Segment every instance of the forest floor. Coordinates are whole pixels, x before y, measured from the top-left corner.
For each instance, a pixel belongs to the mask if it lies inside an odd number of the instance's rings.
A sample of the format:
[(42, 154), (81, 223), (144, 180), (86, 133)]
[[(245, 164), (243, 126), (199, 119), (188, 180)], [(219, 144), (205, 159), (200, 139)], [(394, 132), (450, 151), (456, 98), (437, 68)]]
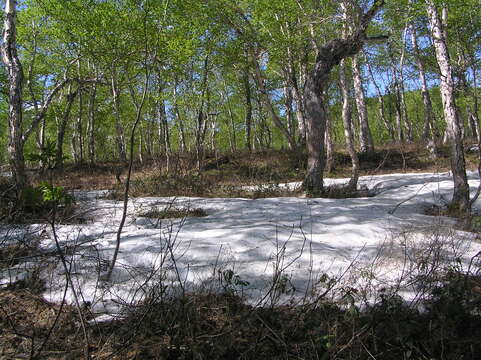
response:
[[(155, 196), (181, 196), (234, 197), (241, 195), (235, 191), (239, 185), (272, 184), (300, 181), (304, 178), (307, 155), (303, 152), (284, 150), (267, 150), (250, 153), (245, 151), (223, 154), (207, 154), (200, 172), (196, 167), (195, 154), (172, 154), (168, 167), (165, 157), (159, 160), (147, 160), (142, 163), (136, 162), (134, 166), (132, 196), (150, 195)], [(373, 155), (360, 154), (361, 175), (377, 175), (393, 173), (436, 172), (448, 172), (450, 168), (449, 151), (447, 147), (440, 148), (438, 159), (432, 159), (429, 153), (423, 146), (416, 144), (409, 144), (402, 147), (395, 145), (379, 146)], [(54, 172), (55, 183), (68, 189), (97, 190), (120, 188), (117, 175), (124, 181), (127, 171), (126, 166), (118, 163), (102, 163), (93, 167), (68, 165), (63, 170)], [(333, 169), (324, 176), (331, 178), (345, 178), (351, 175), (351, 160), (345, 149), (339, 148), (334, 153)], [(476, 152), (466, 152), (467, 168), (475, 172), (478, 162)], [(37, 182), (48, 179), (50, 174), (39, 175), (37, 172), (32, 181)]]
[[(77, 359), (83, 356), (85, 339), (79, 323), (86, 322), (90, 353), (97, 358), (139, 359), (216, 358), (340, 358), (376, 359), (422, 358), (475, 359), (481, 349), (481, 300), (479, 220), (476, 215), (471, 232), (461, 231), (455, 218), (441, 216), (453, 190), (446, 154), (433, 162), (423, 150), (413, 145), (402, 150), (387, 147), (369, 158), (361, 158), (363, 175), (359, 186), (369, 190), (370, 197), (344, 198), (304, 198), (297, 189), (305, 166), (303, 156), (289, 152), (267, 152), (251, 154), (233, 154), (208, 158), (200, 175), (188, 158), (170, 159), (171, 175), (159, 170), (159, 163), (137, 164), (117, 266), (109, 283), (99, 280), (112, 256), (122, 206), (116, 176), (123, 168), (111, 163), (91, 169), (67, 167), (63, 173), (54, 173), (55, 184), (65, 185), (76, 198), (76, 210), (53, 227), (46, 221), (1, 226), (0, 358), (36, 357), (42, 347), (41, 358)], [(345, 183), (350, 172), (348, 156), (336, 152), (335, 167), (326, 180), (327, 186)], [(65, 273), (53, 238), (57, 237), (70, 269)], [(480, 182), (473, 170), (469, 175), (473, 193)], [(467, 154), (470, 170), (476, 169), (475, 154)], [(77, 294), (65, 287), (67, 277), (73, 283)], [(80, 299), (76, 310), (74, 294)]]

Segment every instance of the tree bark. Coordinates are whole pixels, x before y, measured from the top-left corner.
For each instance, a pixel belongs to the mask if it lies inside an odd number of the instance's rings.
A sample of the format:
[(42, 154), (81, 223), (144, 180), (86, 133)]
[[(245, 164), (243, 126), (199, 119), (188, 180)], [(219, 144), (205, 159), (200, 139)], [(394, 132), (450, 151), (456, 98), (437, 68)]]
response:
[(361, 16), (360, 20), (353, 34), (344, 39), (336, 39), (321, 47), (317, 55), (315, 64), (311, 72), (308, 74), (305, 86), (305, 98), (306, 120), (308, 133), (307, 138), (308, 164), (307, 174), (303, 184), (304, 190), (311, 195), (318, 195), (323, 192), (324, 148), (324, 136), (327, 116), (325, 100), (323, 94), (326, 87), (329, 75), (333, 67), (339, 64), (342, 59), (355, 55), (361, 50), (364, 44), (367, 39), (366, 34), (367, 28), (372, 19), (384, 4), (384, 0), (375, 0), (373, 4), (369, 10)]
[(8, 129), (9, 133), (7, 150), (9, 155), (9, 161), (12, 173), (16, 184), (17, 195), (18, 197), (27, 183), (27, 179), (25, 171), (24, 151), (24, 144), (22, 128), (22, 114), (23, 102), (22, 98), (23, 90), (23, 68), (17, 53), (16, 34), (16, 5), (14, 0), (6, 0), (4, 12), (4, 24), (3, 43), (1, 49), (2, 59), (7, 71), (8, 81)]
[(457, 110), (454, 91), (454, 84), (449, 54), (447, 46), (446, 31), (442, 24), (438, 10), (433, 0), (425, 0), (426, 4), (426, 8), (429, 19), (432, 37), (434, 42), (436, 57), (440, 72), (440, 88), (442, 99), (444, 115), (447, 123), (447, 132), (451, 147), (451, 167), (453, 175), (454, 187), (454, 192), (451, 205), (458, 209), (462, 215), (468, 216), (470, 213), (469, 188), (466, 174), (464, 152), (462, 140), (462, 132)]

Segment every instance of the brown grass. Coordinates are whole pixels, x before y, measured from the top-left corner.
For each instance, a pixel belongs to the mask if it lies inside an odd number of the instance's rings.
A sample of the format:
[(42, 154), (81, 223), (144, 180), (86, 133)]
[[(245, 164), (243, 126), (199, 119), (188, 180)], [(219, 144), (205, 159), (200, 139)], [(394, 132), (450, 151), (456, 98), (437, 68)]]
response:
[[(305, 175), (306, 155), (304, 151), (266, 150), (267, 151), (227, 153), (221, 156), (207, 156), (204, 162), (206, 171), (197, 172), (193, 155), (187, 154), (176, 154), (172, 157), (169, 173), (165, 168), (165, 159), (150, 160), (142, 164), (135, 163), (132, 181), (133, 194), (165, 196), (177, 195), (194, 196), (230, 196), (226, 193), (232, 192), (232, 196), (256, 197), (251, 194), (246, 194), (233, 188), (244, 185), (273, 184), (284, 182), (302, 181)], [(449, 149), (441, 146), (439, 159), (432, 160), (422, 144), (406, 144), (401, 147), (397, 145), (388, 145), (378, 146), (375, 154), (368, 156), (360, 153), (361, 175), (387, 174), (401, 172), (440, 172), (449, 171)], [(54, 171), (53, 175), (55, 184), (71, 189), (81, 189), (85, 190), (122, 188), (122, 183), (118, 183), (117, 174), (123, 183), (125, 179), (126, 168), (120, 163), (104, 163), (93, 167), (67, 165), (63, 171)], [(326, 177), (342, 178), (349, 177), (351, 172), (351, 161), (344, 148), (337, 146), (334, 157), (335, 161), (332, 173), (325, 173)], [(476, 153), (467, 153), (466, 160), (468, 169), (476, 170), (478, 161)], [(32, 182), (37, 183), (47, 178), (48, 174), (35, 174)], [(165, 182), (151, 187), (149, 182)], [(145, 184), (149, 185), (145, 192), (139, 191)], [(289, 196), (297, 194), (283, 194)]]

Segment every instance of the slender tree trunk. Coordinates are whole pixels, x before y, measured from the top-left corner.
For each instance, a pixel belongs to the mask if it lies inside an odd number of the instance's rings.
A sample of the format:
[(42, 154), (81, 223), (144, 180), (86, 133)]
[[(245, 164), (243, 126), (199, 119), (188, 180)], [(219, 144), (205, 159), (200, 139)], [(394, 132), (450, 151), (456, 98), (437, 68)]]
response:
[[(303, 96), (299, 86), (295, 70), (294, 62), (292, 52), (290, 48), (288, 48), (288, 58), (286, 67), (285, 74), (286, 87), (288, 87), (290, 92), (289, 95), (284, 95), (290, 98), (291, 108), (294, 102), (295, 104), (295, 111), (297, 123), (298, 143), (300, 147), (305, 145), (306, 132), (305, 131), (304, 106)], [(295, 134), (296, 132), (293, 119), (291, 119), (292, 125), (291, 124), (292, 129), (291, 133)]]
[(469, 188), (467, 180), (461, 127), (456, 106), (454, 90), (454, 84), (446, 37), (446, 30), (443, 26), (436, 6), (433, 0), (425, 0), (435, 49), (437, 62), (441, 73), (440, 80), (440, 87), (443, 105), (444, 114), (447, 125), (448, 136), (451, 144), (451, 167), (453, 175), (454, 187), (454, 191), (452, 203), (463, 215), (468, 216), (470, 213)]
[[(237, 149), (236, 145), (237, 141), (236, 137), (235, 120), (234, 113), (233, 113), (227, 85), (225, 81), (223, 81), (223, 91), (220, 92), (221, 97), (226, 107), (229, 116), (228, 121), (228, 133), (230, 149), (231, 152), (235, 152)], [(212, 131), (215, 131), (215, 122), (213, 122)]]
[(63, 148), (65, 136), (65, 133), (70, 116), (71, 111), (73, 103), (76, 97), (77, 91), (72, 92), (72, 84), (70, 83), (67, 91), (66, 100), (67, 101), (65, 109), (58, 125), (57, 134), (57, 144), (55, 160), (55, 167), (62, 170), (64, 163), (64, 157)]
[(139, 150), (138, 148), (139, 156), (138, 154), (139, 163), (142, 164), (144, 163), (143, 148), (144, 150), (144, 137), (141, 124), (140, 122), (139, 124), (140, 129), (139, 127), (140, 132), (139, 137)]
[(367, 68), (371, 78), (371, 80), (376, 90), (379, 106), (379, 115), (382, 122), (386, 128), (388, 132), (390, 138), (394, 141), (395, 139), (395, 134), (391, 123), (387, 118), (385, 112), (385, 107), (384, 98), (383, 96), (380, 88), (376, 81), (375, 77), (373, 73), (371, 65), (370, 65), (368, 59), (366, 62)]
[(291, 137), (295, 138), (295, 130), (293, 116), (293, 102), (292, 91), (288, 84), (288, 80), (286, 82), (283, 89), (284, 94), (285, 110), (286, 117), (287, 129), (291, 136)]
[[(170, 165), (170, 161), (172, 149), (171, 150), (170, 131), (167, 117), (167, 113), (165, 108), (166, 104), (163, 98), (163, 91), (162, 80), (160, 70), (157, 73), (157, 84), (158, 98), (157, 102), (156, 111), (158, 130), (159, 153), (165, 153), (166, 159), (166, 171), (169, 171)], [(176, 90), (174, 87), (174, 111), (178, 111), (177, 107)], [(176, 83), (174, 86), (176, 87)], [(182, 128), (183, 131), (183, 125)]]
[(477, 69), (475, 64), (474, 63), (472, 67), (473, 79), (473, 108), (471, 116), (473, 123), (474, 121), (475, 131), (472, 133), (476, 134), (476, 135), (478, 139), (481, 135), (480, 133), (479, 135), (479, 124), (478, 113), (479, 109), (478, 102), (478, 97), (477, 76)]
[(173, 89), (173, 94), (174, 110), (176, 117), (178, 125), (179, 132), (180, 146), (180, 150), (182, 153), (186, 151), (186, 137), (183, 120), (180, 111), (177, 100), (177, 81), (175, 81)]
[(396, 66), (392, 61), (391, 70), (393, 79), (394, 101), (395, 99), (396, 121), (397, 139), (398, 143), (404, 143), (405, 138), (404, 135), (403, 119), (402, 112), (402, 105), (401, 94), (398, 76)]
[(114, 108), (115, 121), (116, 133), (116, 141), (118, 152), (119, 158), (121, 162), (127, 162), (125, 143), (124, 134), (124, 130), (121, 121), (120, 95), (120, 91), (115, 68), (112, 68), (112, 74), (111, 85), (113, 98)]
[(87, 126), (88, 148), (88, 152), (89, 162), (92, 167), (95, 163), (95, 153), (96, 155), (95, 146), (95, 105), (97, 88), (97, 84), (93, 83), (91, 88), (89, 92), (88, 109), (88, 122)]
[(27, 179), (25, 171), (24, 151), (24, 142), (22, 128), (22, 116), (23, 104), (22, 100), (23, 86), (23, 68), (17, 53), (16, 34), (16, 5), (14, 0), (5, 0), (3, 45), (1, 47), (1, 51), (2, 59), (7, 71), (8, 81), (8, 129), (9, 133), (7, 149), (9, 156), (10, 167), (14, 177), (18, 197), (27, 183)]
[(366, 104), (359, 60), (359, 55), (355, 55), (352, 59), (352, 64), (354, 84), (354, 90), (357, 109), (359, 120), (360, 130), (359, 134), (360, 146), (360, 152), (370, 154), (374, 153), (374, 145), (371, 132), (369, 125), (368, 113)]
[(289, 149), (296, 149), (296, 144), (295, 140), (290, 134), (287, 127), (281, 120), (276, 112), (269, 95), (267, 90), (265, 86), (265, 82), (262, 74), (258, 59), (259, 55), (257, 52), (252, 55), (252, 60), (254, 65), (254, 69), (256, 81), (262, 98), (262, 102), (264, 106), (267, 113), (269, 113), (274, 124), (284, 135), (288, 143)]
[(405, 133), (407, 137), (408, 142), (413, 143), (412, 125), (408, 114), (407, 105), (405, 99), (404, 76), (404, 68), (406, 49), (406, 40), (408, 25), (406, 25), (403, 32), (402, 45), (401, 55), (399, 63), (399, 82), (398, 82), (400, 101), (401, 111), (401, 115), (403, 119), (403, 123), (405, 127)]
[(419, 74), (419, 78), (421, 83), (421, 92), (423, 100), (424, 110), (424, 121), (423, 132), (422, 139), (426, 142), (430, 139), (435, 141), (434, 132), (435, 134), (434, 128), (433, 109), (426, 78), (425, 66), (420, 55), (416, 32), (416, 31), (412, 23), (409, 26), (411, 34), (411, 38), (413, 49), (414, 55), (417, 65)]
[(171, 145), (169, 124), (165, 110), (165, 106), (164, 108), (164, 116), (162, 117), (163, 125), (163, 140), (165, 148), (166, 160), (166, 171), (168, 172), (170, 168), (170, 163), (172, 151)]
[[(77, 151), (77, 159), (78, 163), (83, 163), (84, 147), (83, 124), (83, 90), (81, 87), (78, 92), (79, 101), (78, 102), (78, 111), (76, 125)], [(79, 59), (77, 64), (78, 68), (78, 74), (79, 80), (81, 77), (81, 64)]]
[(253, 111), (251, 95), (251, 90), (249, 78), (250, 69), (249, 68), (249, 56), (246, 50), (245, 55), (246, 59), (245, 60), (246, 63), (243, 72), (243, 80), (245, 100), (245, 116), (244, 120), (245, 136), (245, 146), (250, 153), (253, 149), (252, 142), (252, 137), (251, 133), (252, 129), (252, 115)]
[(300, 84), (304, 84), (307, 76), (307, 70), (308, 56), (306, 50), (306, 54), (301, 59), (299, 69), (299, 76), (297, 77), (293, 67), (292, 76), (292, 81), (294, 93), (294, 98), (296, 102), (296, 114), (298, 123), (299, 141), (299, 145), (305, 146), (306, 144), (307, 132), (305, 104), (304, 94), (301, 90)]
[(342, 59), (339, 70), (340, 87), (342, 98), (342, 116), (345, 138), (347, 150), (351, 158), (352, 166), (351, 177), (348, 185), (349, 189), (354, 191), (356, 190), (359, 176), (359, 159), (355, 147), (352, 119), (352, 115), (349, 91), (350, 86), (346, 76), (346, 69), (345, 60)]
[[(204, 61), (203, 77), (201, 93), (201, 103), (200, 103), (197, 115), (196, 134), (196, 154), (197, 168), (200, 173), (201, 169), (201, 165), (204, 153), (204, 143), (207, 126), (208, 114), (209, 110), (208, 109), (209, 104), (207, 105), (207, 109), (208, 110), (204, 109), (206, 101), (206, 97), (209, 97), (208, 86), (208, 57), (207, 55)], [(209, 103), (209, 100), (206, 102)]]
[(149, 119), (146, 122), (146, 134), (145, 147), (146, 155), (148, 159), (152, 159), (154, 142), (154, 122)]
[(330, 116), (328, 107), (326, 106), (327, 117), (326, 126), (325, 136), (326, 152), (326, 172), (331, 173), (334, 167), (334, 145), (333, 136), (332, 117)]

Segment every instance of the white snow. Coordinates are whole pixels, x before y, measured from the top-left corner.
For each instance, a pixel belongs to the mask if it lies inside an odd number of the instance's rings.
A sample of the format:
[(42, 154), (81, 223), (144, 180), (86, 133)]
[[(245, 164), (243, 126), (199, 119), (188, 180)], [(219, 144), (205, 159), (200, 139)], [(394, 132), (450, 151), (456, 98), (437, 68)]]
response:
[[(416, 300), (416, 289), (407, 285), (413, 274), (420, 271), (414, 264), (424, 254), (423, 249), (428, 244), (442, 247), (443, 259), (460, 258), (466, 268), (471, 258), (481, 250), (481, 244), (474, 234), (452, 230), (454, 219), (423, 215), (423, 208), (448, 201), (452, 192), (452, 180), (449, 174), (417, 173), (361, 177), (360, 184), (376, 191), (378, 195), (370, 198), (334, 199), (285, 197), (250, 200), (238, 198), (135, 198), (130, 201), (127, 221), (122, 233), (120, 252), (112, 283), (107, 286), (97, 279), (99, 274), (104, 272), (115, 248), (116, 234), (122, 211), (122, 202), (101, 199), (104, 192), (75, 194), (85, 213), (93, 221), (80, 225), (59, 225), (57, 231), (61, 244), (75, 247), (74, 256), (69, 250), (67, 258), (72, 265), (73, 280), (82, 300), (89, 303), (95, 313), (116, 313), (122, 305), (140, 300), (146, 295), (147, 283), (151, 284), (162, 278), (171, 289), (190, 291), (195, 288), (214, 286), (213, 277), (219, 279), (231, 269), (239, 280), (250, 282), (245, 287), (233, 280), (223, 285), (242, 292), (251, 303), (264, 303), (289, 295), (299, 299), (310, 294), (309, 289), (326, 287), (324, 273), (331, 278), (342, 278), (336, 287), (341, 290), (347, 286), (365, 289), (373, 296), (384, 289), (398, 285), (406, 300)], [(157, 221), (137, 216), (143, 212), (156, 208), (161, 209), (172, 205), (176, 207), (201, 208), (208, 212), (206, 217)], [(43, 295), (48, 301), (62, 301), (65, 279), (63, 268), (59, 264), (54, 272), (46, 273), (48, 288)], [(285, 279), (284, 295), (272, 290), (270, 286), (276, 264)], [(56, 249), (50, 229), (46, 229), (49, 236), (45, 236), (40, 245), (46, 249)], [(473, 193), (479, 182), (474, 174), (469, 174)], [(348, 179), (326, 179), (326, 184), (347, 182)], [(66, 301), (73, 302), (72, 292), (68, 291)], [(7, 228), (3, 226), (0, 230), (0, 239)], [(290, 189), (297, 184), (286, 184)]]

